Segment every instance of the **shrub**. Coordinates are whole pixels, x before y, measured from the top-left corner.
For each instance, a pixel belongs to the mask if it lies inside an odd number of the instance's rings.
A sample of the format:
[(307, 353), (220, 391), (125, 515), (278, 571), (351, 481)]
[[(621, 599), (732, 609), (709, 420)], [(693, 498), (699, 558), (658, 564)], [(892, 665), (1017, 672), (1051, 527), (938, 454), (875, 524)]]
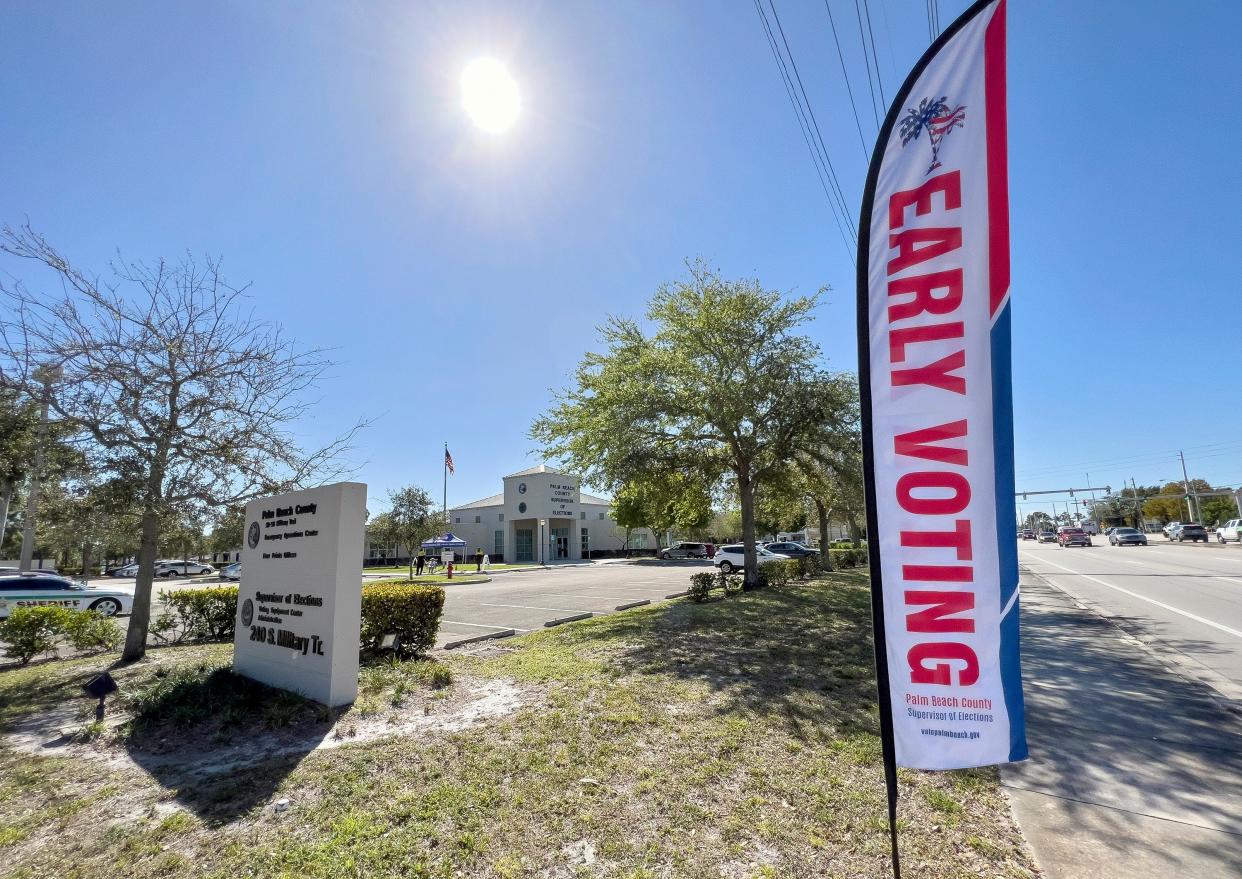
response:
[(54, 650), (73, 612), (61, 607), (20, 607), (13, 610), (0, 624), (0, 640), (6, 643), (5, 655), (17, 659), (24, 666), (37, 656)]
[(425, 653), (434, 643), (443, 608), (445, 593), (441, 587), (415, 584), (407, 580), (387, 580), (365, 585), (362, 590), (362, 645), (377, 649), (384, 635), (395, 634), (399, 639), (399, 652), (406, 656)]
[(182, 589), (169, 592), (161, 591), (158, 596), (168, 609), (156, 621), (155, 632), (159, 638), (177, 643), (187, 640), (232, 640), (234, 636), (239, 591), (237, 586), (217, 586), (199, 589)]
[(760, 585), (765, 586), (779, 587), (785, 585), (789, 579), (788, 569), (784, 560), (769, 563), (760, 567), (760, 571), (763, 575), (764, 582)]
[[(717, 585), (716, 579), (718, 575), (716, 573), (703, 571), (691, 575), (690, 581), (689, 595), (695, 602), (702, 603), (709, 600), (711, 589)], [(725, 575), (720, 575), (722, 580)]]
[(835, 568), (862, 566), (868, 564), (868, 550), (864, 547), (845, 549), (833, 549), (829, 550), (830, 560)]
[(70, 613), (64, 625), (64, 634), (72, 647), (79, 651), (98, 650), (115, 650), (122, 642), (122, 635), (120, 630), (111, 619), (90, 610), (84, 612)]

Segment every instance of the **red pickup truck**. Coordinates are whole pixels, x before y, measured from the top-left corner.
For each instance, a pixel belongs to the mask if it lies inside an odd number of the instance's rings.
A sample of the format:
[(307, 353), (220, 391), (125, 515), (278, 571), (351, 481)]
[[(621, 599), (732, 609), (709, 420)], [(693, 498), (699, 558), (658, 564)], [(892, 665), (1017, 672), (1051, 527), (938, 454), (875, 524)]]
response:
[(1057, 537), (1058, 543), (1061, 547), (1076, 546), (1092, 546), (1090, 535), (1086, 533), (1083, 529), (1075, 527), (1064, 527), (1059, 529)]

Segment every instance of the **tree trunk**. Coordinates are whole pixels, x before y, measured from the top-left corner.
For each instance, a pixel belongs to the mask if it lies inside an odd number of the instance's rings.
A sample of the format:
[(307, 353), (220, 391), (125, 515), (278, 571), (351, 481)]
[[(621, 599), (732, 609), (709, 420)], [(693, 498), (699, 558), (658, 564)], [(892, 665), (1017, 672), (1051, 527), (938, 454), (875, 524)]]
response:
[(747, 468), (738, 468), (738, 484), (741, 509), (744, 551), (744, 569), (743, 590), (749, 590), (757, 587), (757, 559), (754, 508), (754, 485)]
[(13, 481), (8, 481), (3, 484), (3, 488), (0, 492), (0, 547), (2, 547), (7, 533), (7, 525), (10, 506), (15, 487)]
[(143, 513), (139, 555), (139, 567), (136, 580), (133, 607), (121, 659), (125, 662), (140, 659), (145, 653), (150, 617), (153, 581), (159, 534), (159, 517), (152, 508)]
[(830, 552), (830, 541), (828, 537), (828, 509), (821, 499), (815, 497), (814, 501), (817, 513), (821, 548), (820, 552), (823, 563), (823, 569), (829, 572), (833, 571)]
[(861, 530), (853, 513), (847, 514), (847, 522), (850, 528), (851, 542), (856, 549), (860, 546), (861, 538)]
[(83, 544), (82, 553), (82, 576), (83, 582), (89, 582), (90, 576), (90, 567), (91, 563), (90, 550), (90, 542)]

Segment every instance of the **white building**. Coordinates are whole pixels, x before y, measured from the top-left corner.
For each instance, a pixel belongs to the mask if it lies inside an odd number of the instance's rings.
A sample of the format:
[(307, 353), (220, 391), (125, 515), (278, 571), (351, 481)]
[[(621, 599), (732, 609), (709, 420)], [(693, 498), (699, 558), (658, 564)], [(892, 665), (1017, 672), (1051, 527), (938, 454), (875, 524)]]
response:
[[(449, 530), (466, 542), (467, 556), (480, 549), (492, 557), (510, 562), (549, 562), (584, 559), (599, 554), (614, 555), (627, 548), (625, 531), (612, 520), (611, 501), (581, 492), (580, 478), (542, 465), (503, 477), (503, 493), (449, 509)], [(631, 531), (629, 550), (655, 549), (655, 540), (646, 529)]]

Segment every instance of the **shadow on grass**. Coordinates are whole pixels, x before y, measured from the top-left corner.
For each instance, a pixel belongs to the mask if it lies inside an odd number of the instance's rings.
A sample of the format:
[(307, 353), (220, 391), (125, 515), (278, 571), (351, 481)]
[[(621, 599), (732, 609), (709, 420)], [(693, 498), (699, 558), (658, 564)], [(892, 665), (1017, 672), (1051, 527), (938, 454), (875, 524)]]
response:
[(780, 718), (795, 737), (806, 740), (817, 734), (878, 733), (868, 578), (864, 572), (839, 572), (816, 581), (721, 597), (718, 591), (703, 605), (680, 600), (643, 613), (615, 615), (564, 633), (575, 649), (590, 648), (593, 641), (615, 643), (607, 662), (615, 673), (666, 676), (707, 685), (714, 693), (710, 704), (720, 715), (750, 713)]

